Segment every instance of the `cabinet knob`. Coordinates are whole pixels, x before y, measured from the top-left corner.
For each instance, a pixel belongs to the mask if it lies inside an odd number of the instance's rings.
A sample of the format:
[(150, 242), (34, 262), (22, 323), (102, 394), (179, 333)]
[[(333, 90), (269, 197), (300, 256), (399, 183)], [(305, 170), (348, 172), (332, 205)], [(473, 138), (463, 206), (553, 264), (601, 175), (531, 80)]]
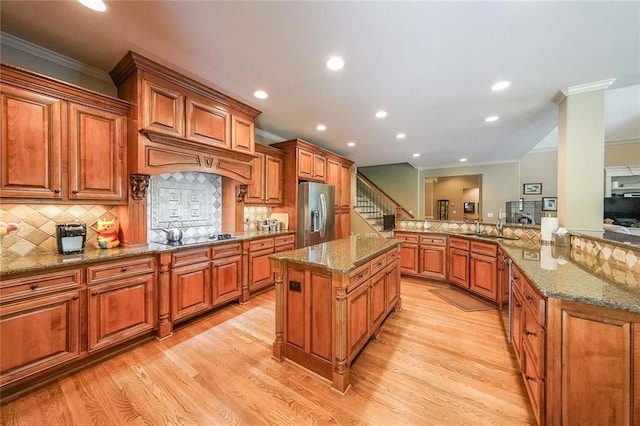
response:
[(77, 190), (72, 190), (72, 194), (78, 194), (79, 191)]
[(34, 290), (38, 288), (38, 284), (36, 283), (32, 283), (30, 286), (31, 289)]
[(526, 375), (525, 374), (525, 379), (528, 381), (535, 381), (534, 377)]
[(59, 189), (55, 189), (52, 191), (56, 194), (58, 194), (62, 191)]
[(517, 302), (515, 303), (516, 307), (520, 307), (523, 305)]
[(535, 333), (528, 330), (525, 330), (525, 335), (535, 335)]
[(121, 268), (121, 272), (127, 272), (128, 269), (126, 267), (122, 267), (124, 268)]
[(525, 297), (527, 301), (531, 301), (532, 299), (530, 295), (526, 295)]

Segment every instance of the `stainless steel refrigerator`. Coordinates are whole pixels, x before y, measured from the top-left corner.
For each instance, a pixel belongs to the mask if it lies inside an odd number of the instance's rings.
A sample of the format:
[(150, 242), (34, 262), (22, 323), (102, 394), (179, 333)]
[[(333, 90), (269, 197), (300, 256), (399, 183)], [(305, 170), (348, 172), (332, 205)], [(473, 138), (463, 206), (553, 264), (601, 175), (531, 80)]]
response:
[(299, 183), (298, 194), (297, 241), (299, 248), (328, 241), (333, 240), (335, 236), (335, 222), (334, 207), (335, 189), (333, 185), (329, 185), (310, 182)]

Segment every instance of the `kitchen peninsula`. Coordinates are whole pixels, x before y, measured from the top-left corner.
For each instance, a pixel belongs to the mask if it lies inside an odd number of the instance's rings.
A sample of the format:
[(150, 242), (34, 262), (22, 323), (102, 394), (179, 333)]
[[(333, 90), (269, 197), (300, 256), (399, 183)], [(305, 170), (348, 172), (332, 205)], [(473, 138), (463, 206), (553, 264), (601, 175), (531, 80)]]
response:
[(308, 369), (332, 381), (332, 388), (344, 394), (350, 387), (350, 366), (354, 359), (370, 338), (378, 333), (382, 323), (390, 312), (401, 307), (398, 252), (399, 240), (351, 236), (345, 238), (292, 251), (277, 253), (271, 256), (276, 288), (276, 335), (273, 347), (273, 357), (280, 361), (287, 359)]

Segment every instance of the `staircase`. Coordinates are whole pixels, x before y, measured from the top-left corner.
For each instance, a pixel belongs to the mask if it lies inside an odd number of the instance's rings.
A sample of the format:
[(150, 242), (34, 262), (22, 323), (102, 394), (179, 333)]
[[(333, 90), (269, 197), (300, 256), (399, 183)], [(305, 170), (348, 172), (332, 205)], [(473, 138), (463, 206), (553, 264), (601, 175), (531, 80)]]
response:
[(365, 235), (370, 236), (378, 236), (386, 238), (391, 237), (393, 226), (389, 229), (384, 229), (384, 216), (394, 216), (395, 220), (413, 216), (379, 188), (360, 173), (356, 174), (356, 204), (354, 207), (354, 212), (368, 223), (372, 232)]

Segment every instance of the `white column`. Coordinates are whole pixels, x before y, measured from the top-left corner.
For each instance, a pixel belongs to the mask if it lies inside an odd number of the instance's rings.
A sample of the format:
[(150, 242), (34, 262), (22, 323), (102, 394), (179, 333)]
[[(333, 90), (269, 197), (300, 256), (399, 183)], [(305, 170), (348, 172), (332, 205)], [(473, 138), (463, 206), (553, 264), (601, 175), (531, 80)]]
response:
[(603, 233), (604, 162), (604, 91), (615, 80), (611, 79), (578, 86), (573, 86), (563, 91), (563, 95), (558, 99), (559, 109), (558, 160), (558, 211), (559, 225), (573, 231), (601, 237)]

